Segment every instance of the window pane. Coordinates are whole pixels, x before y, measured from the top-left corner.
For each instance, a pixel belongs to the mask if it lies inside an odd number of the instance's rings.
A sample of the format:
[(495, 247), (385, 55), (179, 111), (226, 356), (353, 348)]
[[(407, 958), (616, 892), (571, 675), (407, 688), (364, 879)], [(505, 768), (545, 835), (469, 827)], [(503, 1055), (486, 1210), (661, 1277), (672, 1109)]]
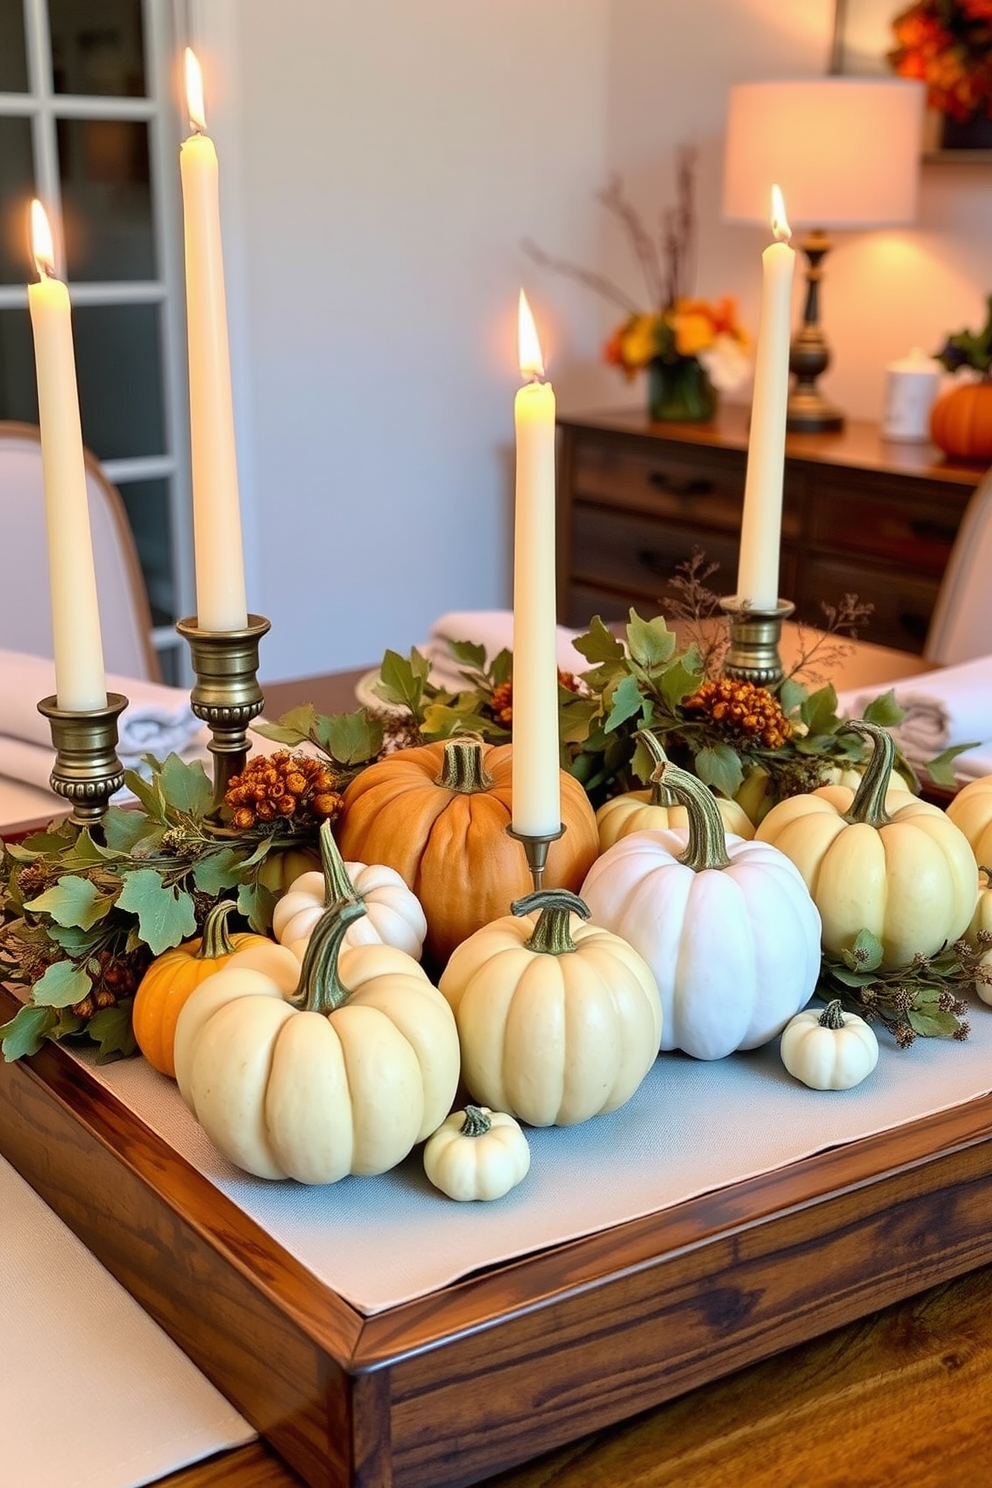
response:
[(120, 305), (116, 306), (82, 306), (74, 309), (75, 347), (84, 442), (103, 460), (164, 453), (164, 433), (159, 314), (158, 305)]
[(23, 0), (0, 0), (0, 92), (27, 92), (27, 74), (23, 9)]
[(149, 596), (154, 624), (160, 626), (172, 623), (177, 619), (173, 575), (169, 502), (169, 482), (163, 479), (121, 483), (119, 487), (135, 538)]
[(141, 0), (102, 0), (99, 5), (81, 5), (78, 0), (49, 0), (54, 89), (55, 93), (122, 97), (146, 96), (146, 87)]
[(26, 119), (0, 116), (0, 284), (25, 284), (36, 276), (30, 253), (29, 203), (34, 192), (33, 159), (30, 122)]
[(156, 277), (156, 270), (150, 182), (147, 125), (141, 121), (95, 120), (58, 120), (57, 129), (67, 270), (69, 279), (95, 281), (147, 279)]
[(37, 397), (32, 337), (28, 313), (25, 309), (0, 309), (0, 419), (37, 423)]

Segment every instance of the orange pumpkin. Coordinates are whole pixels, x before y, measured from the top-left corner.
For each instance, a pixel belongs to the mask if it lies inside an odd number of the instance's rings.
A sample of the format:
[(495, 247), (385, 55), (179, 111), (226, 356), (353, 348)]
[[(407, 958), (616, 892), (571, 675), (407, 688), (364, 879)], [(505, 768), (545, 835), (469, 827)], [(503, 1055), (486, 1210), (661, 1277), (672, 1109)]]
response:
[(948, 455), (963, 459), (992, 459), (992, 382), (982, 380), (960, 384), (939, 396), (931, 411), (931, 437), (934, 443)]
[(273, 944), (267, 937), (248, 931), (229, 935), (226, 926), (227, 918), (236, 907), (233, 901), (225, 900), (214, 906), (207, 915), (202, 936), (165, 951), (149, 965), (135, 993), (132, 1015), (132, 1027), (138, 1047), (151, 1065), (161, 1073), (176, 1078), (173, 1054), (176, 1024), (181, 1010), (189, 996), (204, 979), (220, 969), (237, 951), (257, 942), (266, 946)]
[[(476, 740), (455, 739), (397, 751), (362, 771), (347, 788), (336, 832), (341, 852), (346, 859), (385, 864), (395, 869), (420, 900), (428, 921), (426, 953), (440, 964), (474, 931), (507, 913), (510, 903), (534, 887), (521, 843), (510, 837), (512, 745), (487, 746)], [(563, 770), (560, 775), (563, 836), (550, 844), (543, 886), (577, 890), (598, 852), (598, 836), (594, 812), (581, 785)]]

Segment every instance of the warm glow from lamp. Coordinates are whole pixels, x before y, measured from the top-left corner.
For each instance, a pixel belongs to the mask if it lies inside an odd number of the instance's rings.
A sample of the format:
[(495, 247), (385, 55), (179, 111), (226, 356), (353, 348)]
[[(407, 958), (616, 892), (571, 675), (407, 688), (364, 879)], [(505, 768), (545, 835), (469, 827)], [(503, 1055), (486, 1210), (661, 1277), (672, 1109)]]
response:
[(909, 223), (916, 215), (924, 99), (924, 85), (910, 80), (831, 76), (798, 81), (742, 83), (730, 89), (724, 168), (723, 215), (727, 220), (766, 222), (768, 182), (777, 181), (785, 196), (793, 225), (821, 228), (866, 228)]
[(771, 225), (774, 237), (778, 241), (789, 241), (792, 235), (786, 212), (785, 204), (782, 191), (778, 184), (773, 184), (771, 191)]
[(830, 365), (830, 354), (820, 321), (820, 296), (823, 278), (822, 262), (833, 246), (826, 229), (864, 230), (910, 223), (916, 212), (925, 87), (921, 82), (899, 78), (863, 78), (834, 75), (800, 81), (777, 81), (737, 84), (730, 91), (724, 164), (723, 215), (727, 220), (766, 223), (768, 182), (776, 181), (789, 205), (790, 220), (804, 229), (800, 243), (808, 264), (802, 327), (792, 339), (790, 366), (796, 380), (789, 395), (788, 428), (808, 432), (823, 432), (843, 428), (843, 414), (822, 396), (816, 382)]
[(202, 70), (197, 58), (191, 48), (187, 47), (185, 51), (185, 80), (187, 111), (192, 128), (197, 132), (206, 133)]
[(533, 315), (525, 294), (521, 288), (519, 299), (518, 316), (518, 356), (521, 376), (541, 379), (544, 374), (544, 365), (542, 353)]
[(31, 206), (31, 225), (32, 251), (40, 278), (53, 275), (55, 271), (53, 238), (47, 215), (41, 202), (33, 198)]

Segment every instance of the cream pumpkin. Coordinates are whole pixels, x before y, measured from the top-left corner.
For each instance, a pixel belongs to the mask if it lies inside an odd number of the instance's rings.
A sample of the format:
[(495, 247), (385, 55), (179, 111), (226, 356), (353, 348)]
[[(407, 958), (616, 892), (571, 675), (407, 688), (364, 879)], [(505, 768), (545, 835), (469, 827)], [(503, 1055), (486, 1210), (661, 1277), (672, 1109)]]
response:
[(978, 865), (992, 864), (992, 774), (969, 782), (958, 791), (948, 805), (946, 815), (964, 834), (968, 840)]
[[(636, 831), (688, 827), (688, 809), (659, 781), (654, 781), (649, 789), (625, 792), (603, 803), (596, 812), (600, 853), (604, 852), (623, 836)], [(743, 807), (736, 800), (714, 797), (726, 831), (746, 839), (754, 837), (754, 826)], [(667, 757), (662, 746), (649, 730), (640, 730), (637, 736), (651, 757), (655, 766), (666, 761)]]
[(964, 934), (975, 908), (978, 871), (967, 838), (944, 812), (906, 792), (886, 791), (894, 749), (888, 731), (864, 721), (852, 722), (847, 726), (872, 738), (875, 747), (857, 792), (834, 785), (781, 801), (762, 820), (756, 838), (777, 847), (797, 866), (821, 914), (823, 947), (833, 957), (851, 949), (861, 929), (869, 929), (883, 946), (883, 968), (907, 966), (916, 954), (932, 955)]
[(386, 1172), (436, 1129), (451, 1108), (459, 1075), (458, 1034), (449, 1006), (416, 962), (391, 946), (373, 945), (340, 950), (348, 925), (365, 910), (353, 900), (333, 907), (313, 930), (292, 1001), (271, 975), (240, 967), (224, 970), (205, 980), (185, 1003), (176, 1029), (175, 1060), (180, 1093), (212, 1141), (234, 1163), (257, 1176), (276, 1179), (290, 1177), (307, 1184), (327, 1184), (349, 1175)]
[(349, 925), (343, 946), (381, 943), (394, 946), (419, 961), (427, 931), (426, 919), (420, 902), (396, 871), (386, 865), (343, 861), (336, 845), (329, 821), (322, 822), (319, 837), (321, 870), (303, 872), (274, 906), (271, 931), (278, 942), (292, 948), (301, 959), (310, 934), (328, 908), (343, 900), (359, 898), (367, 912)]
[(456, 1201), (493, 1200), (502, 1197), (523, 1180), (530, 1168), (530, 1152), (526, 1137), (517, 1121), (509, 1114), (469, 1104), (465, 1109), (452, 1113), (426, 1143), (423, 1157), (425, 1173), (435, 1187)]
[(588, 909), (575, 895), (563, 890), (543, 890), (514, 903), (513, 913), (480, 929), (454, 951), (438, 985), (454, 1011), (460, 1041), (464, 1084), (475, 1100), (539, 1126), (574, 1124), (621, 1106), (635, 1092), (656, 1059), (661, 1029), (661, 1008), (655, 979), (640, 955), (626, 941), (587, 921)]

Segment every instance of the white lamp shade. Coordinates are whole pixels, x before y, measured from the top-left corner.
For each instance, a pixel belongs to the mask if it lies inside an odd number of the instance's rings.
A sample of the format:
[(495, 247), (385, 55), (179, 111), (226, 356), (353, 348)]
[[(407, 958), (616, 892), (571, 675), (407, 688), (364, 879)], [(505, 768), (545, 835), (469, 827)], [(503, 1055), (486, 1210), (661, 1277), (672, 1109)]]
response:
[(779, 81), (738, 84), (731, 89), (725, 149), (723, 215), (728, 220), (769, 222), (771, 185), (781, 186), (789, 224), (821, 228), (866, 228), (909, 223), (915, 218), (925, 90), (923, 83), (900, 79), (868, 79), (831, 76), (801, 81)]

